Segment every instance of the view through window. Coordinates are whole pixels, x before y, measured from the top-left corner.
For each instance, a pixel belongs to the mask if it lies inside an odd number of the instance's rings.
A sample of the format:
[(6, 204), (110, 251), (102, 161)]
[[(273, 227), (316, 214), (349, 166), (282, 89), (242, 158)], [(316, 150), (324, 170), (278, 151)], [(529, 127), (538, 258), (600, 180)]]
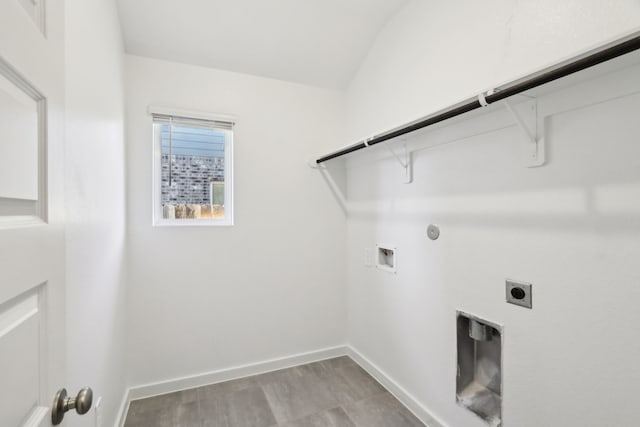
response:
[(168, 222), (207, 220), (211, 223), (230, 223), (230, 204), (231, 194), (230, 190), (231, 148), (231, 123), (180, 118), (154, 115), (154, 135), (159, 156), (159, 184), (156, 207), (156, 217)]

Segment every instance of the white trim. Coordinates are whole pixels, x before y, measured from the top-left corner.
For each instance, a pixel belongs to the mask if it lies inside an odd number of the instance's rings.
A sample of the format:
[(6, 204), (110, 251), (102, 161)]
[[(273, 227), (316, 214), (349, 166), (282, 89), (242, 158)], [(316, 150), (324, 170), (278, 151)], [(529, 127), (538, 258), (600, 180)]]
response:
[[(225, 151), (225, 169), (224, 173), (225, 181), (225, 192), (224, 219), (164, 219), (161, 204), (161, 190), (162, 182), (161, 175), (162, 171), (161, 144), (160, 136), (155, 123), (151, 120), (153, 145), (152, 174), (152, 197), (151, 222), (153, 227), (176, 226), (180, 227), (185, 226), (234, 226), (234, 166), (233, 162), (234, 140), (234, 130), (223, 130), (225, 137), (224, 145)], [(152, 112), (152, 107), (149, 107), (150, 113)], [(182, 112), (187, 115), (190, 112)], [(196, 118), (202, 117), (190, 116)]]
[(0, 216), (0, 229), (12, 229), (26, 227), (31, 227), (48, 224), (39, 216), (35, 215), (16, 215), (14, 216)]
[(210, 219), (167, 219), (161, 218), (151, 225), (154, 227), (190, 227), (205, 226), (226, 227), (230, 227), (235, 225), (233, 221), (229, 221), (221, 219), (220, 220)]
[(328, 359), (347, 355), (348, 350), (346, 346), (337, 346), (285, 357), (277, 358), (255, 363), (237, 366), (229, 368), (152, 383), (127, 388), (123, 397), (114, 427), (123, 427), (129, 407), (131, 401), (154, 396), (217, 383), (265, 373), (277, 370)]
[(235, 124), (237, 120), (236, 116), (204, 112), (202, 111), (189, 110), (158, 106), (148, 106), (148, 114), (155, 114), (170, 115), (172, 116), (214, 121), (227, 122)]
[(31, 294), (13, 305), (4, 312), (0, 312), (0, 338), (12, 331), (23, 324), (30, 319), (39, 314), (38, 299), (38, 294)]
[(365, 357), (357, 350), (351, 346), (347, 346), (347, 355), (351, 358), (380, 383), (399, 401), (411, 412), (428, 427), (447, 427), (449, 426), (433, 415), (433, 412), (420, 403), (415, 397), (401, 386), (379, 367)]
[(45, 427), (51, 423), (50, 412), (50, 408), (41, 406), (36, 406), (32, 411), (28, 417), (24, 422), (21, 427)]
[(129, 406), (131, 400), (130, 396), (130, 392), (131, 388), (126, 388), (124, 395), (119, 408), (114, 427), (124, 427), (124, 425)]
[(344, 345), (278, 358), (250, 364), (242, 365), (220, 370), (131, 387), (127, 389), (121, 403), (115, 427), (123, 427), (130, 402), (135, 400), (236, 379), (256, 375), (300, 365), (347, 355), (358, 364), (381, 384), (412, 413), (428, 427), (450, 427), (439, 419), (413, 396), (382, 370), (351, 346)]
[(344, 345), (309, 352), (248, 364), (228, 368), (194, 375), (186, 376), (148, 384), (131, 387), (129, 391), (130, 401), (158, 395), (222, 382), (260, 374), (313, 362), (346, 355), (348, 351)]
[(11, 65), (4, 58), (0, 57), (0, 77), (6, 80), (17, 88), (21, 92), (36, 103), (37, 113), (38, 140), (37, 169), (37, 200), (32, 200), (35, 204), (35, 210), (28, 209), (17, 215), (3, 215), (0, 219), (0, 228), (4, 229), (35, 226), (46, 223), (48, 219), (48, 136), (47, 128), (48, 118), (48, 106), (46, 97)]

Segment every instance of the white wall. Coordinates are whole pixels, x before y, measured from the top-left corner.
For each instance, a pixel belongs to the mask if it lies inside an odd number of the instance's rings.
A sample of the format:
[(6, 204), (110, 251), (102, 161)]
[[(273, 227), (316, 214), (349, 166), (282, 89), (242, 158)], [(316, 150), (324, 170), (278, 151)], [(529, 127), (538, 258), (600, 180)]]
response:
[[(344, 344), (346, 319), (345, 262), (345, 218), (319, 173), (306, 165), (305, 160), (341, 142), (343, 134), (343, 96), (337, 92), (244, 75), (138, 57), (128, 56), (126, 60), (129, 255), (128, 331), (129, 377), (132, 385), (171, 379), (294, 354)], [(234, 173), (235, 177), (235, 225), (230, 227), (151, 227), (152, 132), (151, 119), (147, 112), (149, 104), (236, 116)]]
[[(530, 170), (520, 161), (521, 135), (502, 113), (406, 139), (410, 147), (423, 148), (438, 142), (456, 142), (415, 153), (414, 184), (402, 184), (398, 164), (379, 147), (352, 157), (347, 166), (348, 217), (348, 340), (353, 347), (387, 374), (448, 426), (481, 427), (483, 423), (455, 404), (455, 310), (461, 309), (504, 325), (504, 426), (559, 426), (636, 425), (640, 415), (632, 397), (640, 375), (633, 365), (640, 356), (640, 347), (633, 338), (640, 317), (635, 307), (640, 277), (634, 260), (639, 258), (640, 147), (637, 143), (640, 128), (636, 117), (640, 104), (637, 69), (549, 96), (539, 102), (552, 113), (547, 129), (549, 164)], [(639, 2), (494, 2), (414, 2), (401, 11), (382, 33), (351, 86), (347, 97), (349, 136), (353, 139), (395, 126), (544, 65), (638, 25), (640, 14)], [(376, 243), (390, 243), (398, 246), (398, 275), (364, 267), (364, 248), (373, 248)], [(534, 308), (530, 311), (504, 303), (504, 278), (533, 282)], [(596, 99), (582, 103), (577, 100), (587, 94), (602, 93), (605, 87), (627, 94), (614, 100)], [(438, 242), (426, 239), (427, 224), (439, 223), (442, 233)]]
[(461, 100), (555, 63), (583, 50), (640, 27), (640, 3), (636, 0), (541, 0), (537, 1), (493, 0), (479, 2), (471, 0), (437, 1), (413, 0), (396, 15), (379, 35), (348, 89), (347, 97), (348, 135), (351, 142), (382, 132), (451, 105)]
[[(75, 394), (81, 387), (92, 386), (95, 399), (102, 396), (103, 426), (113, 426), (126, 388), (124, 357), (125, 351), (125, 224), (123, 64), (122, 42), (114, 2), (107, 0), (66, 0), (66, 205), (67, 343), (68, 391)], [(71, 414), (64, 420), (67, 426), (93, 426), (93, 415), (82, 417)]]
[[(640, 411), (633, 401), (640, 372), (633, 366), (640, 356), (640, 345), (635, 337), (640, 316), (635, 304), (640, 295), (637, 260), (640, 255), (640, 152), (637, 113), (640, 109), (640, 66), (619, 76), (539, 100), (551, 109), (563, 104), (571, 106), (569, 111), (549, 115), (547, 133), (550, 162), (541, 168), (527, 169), (520, 160), (522, 135), (516, 127), (508, 125), (508, 117), (479, 119), (407, 140), (410, 147), (423, 148), (437, 141), (452, 143), (414, 152), (414, 184), (402, 184), (397, 161), (365, 153), (348, 164), (349, 219), (348, 224), (349, 343), (415, 397), (419, 403), (449, 426), (480, 427), (484, 425), (455, 405), (455, 312), (460, 309), (504, 326), (504, 426), (561, 426), (636, 425), (640, 420)], [(364, 248), (373, 248), (379, 242), (398, 246), (398, 275), (364, 267)], [(506, 277), (533, 283), (533, 307), (532, 311), (504, 303)], [(628, 95), (579, 107), (572, 100), (599, 87), (611, 87), (625, 84)], [(442, 235), (436, 242), (428, 239), (425, 231), (430, 222), (440, 225)]]

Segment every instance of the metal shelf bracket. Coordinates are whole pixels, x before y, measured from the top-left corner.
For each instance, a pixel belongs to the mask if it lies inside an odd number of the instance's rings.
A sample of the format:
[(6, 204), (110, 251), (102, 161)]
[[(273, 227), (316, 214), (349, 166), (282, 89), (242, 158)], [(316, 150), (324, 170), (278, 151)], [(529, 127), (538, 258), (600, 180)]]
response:
[(308, 158), (306, 162), (307, 166), (308, 166), (313, 169), (324, 169), (327, 168), (323, 165), (317, 163), (314, 158)]

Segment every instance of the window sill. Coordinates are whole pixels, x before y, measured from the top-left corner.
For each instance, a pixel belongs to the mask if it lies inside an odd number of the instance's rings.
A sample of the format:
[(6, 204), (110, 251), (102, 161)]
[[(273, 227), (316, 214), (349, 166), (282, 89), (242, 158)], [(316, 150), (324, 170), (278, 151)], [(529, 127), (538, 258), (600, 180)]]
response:
[(180, 219), (176, 220), (166, 219), (162, 219), (160, 220), (154, 220), (152, 224), (153, 227), (196, 227), (200, 226), (213, 227), (229, 227), (234, 225), (233, 220), (218, 220), (196, 219)]

